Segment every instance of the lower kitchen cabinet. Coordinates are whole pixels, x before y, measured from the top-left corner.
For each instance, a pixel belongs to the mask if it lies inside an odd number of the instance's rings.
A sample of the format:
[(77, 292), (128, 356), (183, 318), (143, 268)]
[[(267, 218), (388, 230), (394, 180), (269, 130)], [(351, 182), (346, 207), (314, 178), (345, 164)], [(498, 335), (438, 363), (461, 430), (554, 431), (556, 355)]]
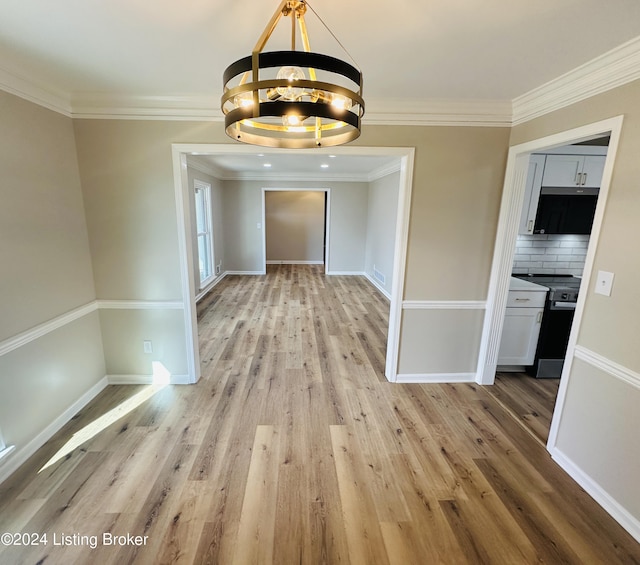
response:
[(512, 278), (508, 298), (497, 364), (502, 365), (525, 366), (532, 365), (534, 361), (546, 297), (548, 289), (516, 278)]
[(505, 317), (498, 359), (498, 365), (521, 365), (525, 366), (533, 364), (540, 330), (543, 308), (522, 308), (517, 307), (506, 309)]

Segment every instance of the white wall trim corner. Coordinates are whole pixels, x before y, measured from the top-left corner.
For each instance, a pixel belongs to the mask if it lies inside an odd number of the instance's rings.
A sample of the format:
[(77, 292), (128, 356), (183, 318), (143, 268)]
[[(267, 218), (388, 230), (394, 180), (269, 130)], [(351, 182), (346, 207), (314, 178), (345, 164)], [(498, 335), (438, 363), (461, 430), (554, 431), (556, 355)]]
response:
[(397, 374), (396, 379), (396, 383), (402, 383), (406, 384), (411, 383), (423, 384), (454, 383), (471, 383), (476, 381), (476, 373), (426, 373), (424, 374)]
[(363, 275), (379, 292), (389, 300), (391, 300), (391, 294), (385, 289), (380, 284), (380, 283), (367, 273), (365, 272), (364, 271)]
[(389, 319), (389, 325), (387, 339), (387, 348), (385, 368), (385, 376), (391, 382), (396, 382), (398, 370), (402, 313), (402, 302), (404, 293), (409, 231), (409, 219), (410, 215), (415, 153), (415, 148), (411, 147), (398, 148), (398, 154), (400, 158), (400, 171), (398, 205), (396, 220), (396, 230), (394, 246), (394, 261), (393, 265)]
[(632, 536), (640, 543), (640, 521), (632, 515), (604, 489), (559, 449), (555, 447), (549, 451), (552, 457), (561, 468), (574, 480), (601, 506)]
[(582, 346), (576, 344), (574, 353), (575, 357), (626, 383), (636, 388), (640, 389), (640, 374)]
[(182, 298), (184, 305), (184, 322), (187, 368), (190, 383), (196, 383), (199, 377), (200, 357), (198, 341), (195, 281), (193, 276), (194, 266), (193, 250), (191, 245), (192, 221), (190, 207), (191, 192), (188, 185), (188, 175), (187, 154), (192, 152), (189, 144), (172, 144), (172, 158), (174, 177), (174, 193), (176, 208), (177, 230), (182, 294)]
[(0, 342), (0, 357), (35, 340), (91, 313), (98, 309), (97, 301), (93, 301), (82, 306), (78, 307), (55, 318), (32, 328), (17, 335)]
[(108, 377), (104, 377), (94, 385), (70, 406), (25, 446), (15, 451), (13, 455), (0, 469), (0, 484), (12, 474), (79, 412), (101, 392), (103, 391), (108, 384)]

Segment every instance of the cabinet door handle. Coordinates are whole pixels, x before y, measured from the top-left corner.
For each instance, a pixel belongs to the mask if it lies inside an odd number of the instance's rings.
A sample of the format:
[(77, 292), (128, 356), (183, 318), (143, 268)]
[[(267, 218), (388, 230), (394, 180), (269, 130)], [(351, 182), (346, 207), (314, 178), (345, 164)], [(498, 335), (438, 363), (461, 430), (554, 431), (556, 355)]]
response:
[(575, 178), (574, 177), (574, 182), (576, 185), (580, 185), (581, 179), (581, 173), (579, 172), (577, 172)]
[(530, 233), (533, 231), (534, 224), (534, 220), (529, 220), (528, 225), (527, 231)]
[(583, 187), (586, 183), (587, 177), (587, 173), (582, 173), (582, 180), (581, 184)]
[(539, 311), (538, 313), (536, 322), (539, 323), (541, 323), (542, 319), (543, 311)]
[(515, 301), (517, 302), (528, 301), (531, 299), (527, 298), (516, 298)]

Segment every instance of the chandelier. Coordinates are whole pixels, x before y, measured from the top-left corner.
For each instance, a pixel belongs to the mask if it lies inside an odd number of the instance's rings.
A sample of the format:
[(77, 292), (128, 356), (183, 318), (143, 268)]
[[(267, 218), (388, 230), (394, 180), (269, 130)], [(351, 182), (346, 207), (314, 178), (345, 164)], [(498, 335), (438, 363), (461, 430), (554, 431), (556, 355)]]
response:
[[(364, 113), (364, 101), (362, 97), (362, 73), (352, 65), (332, 56), (311, 52), (304, 16), (308, 7), (318, 16), (305, 0), (283, 0), (264, 30), (250, 56), (237, 60), (225, 69), (223, 77), (224, 89), (220, 105), (225, 116), (225, 131), (232, 139), (254, 145), (284, 148), (306, 148), (335, 146), (352, 141), (360, 135), (361, 119)], [(264, 47), (283, 16), (291, 18), (291, 50), (263, 52)], [(296, 31), (298, 27), (303, 51), (296, 50)]]

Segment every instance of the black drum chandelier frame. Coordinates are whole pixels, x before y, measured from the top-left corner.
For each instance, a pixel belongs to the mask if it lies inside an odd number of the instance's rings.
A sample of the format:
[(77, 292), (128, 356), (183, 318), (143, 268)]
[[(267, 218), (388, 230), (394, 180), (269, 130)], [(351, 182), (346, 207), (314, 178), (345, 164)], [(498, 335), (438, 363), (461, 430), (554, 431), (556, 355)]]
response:
[[(362, 73), (355, 67), (335, 57), (311, 52), (304, 15), (308, 5), (305, 0), (283, 0), (260, 37), (251, 55), (232, 63), (223, 74), (224, 91), (221, 100), (221, 107), (225, 117), (225, 132), (234, 140), (255, 145), (293, 149), (336, 146), (352, 141), (360, 135), (361, 123), (365, 105), (362, 96)], [(262, 52), (282, 16), (291, 17), (291, 51)], [(304, 51), (296, 51), (296, 22), (299, 28)]]

